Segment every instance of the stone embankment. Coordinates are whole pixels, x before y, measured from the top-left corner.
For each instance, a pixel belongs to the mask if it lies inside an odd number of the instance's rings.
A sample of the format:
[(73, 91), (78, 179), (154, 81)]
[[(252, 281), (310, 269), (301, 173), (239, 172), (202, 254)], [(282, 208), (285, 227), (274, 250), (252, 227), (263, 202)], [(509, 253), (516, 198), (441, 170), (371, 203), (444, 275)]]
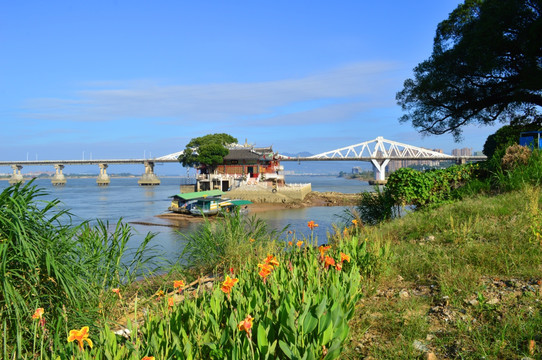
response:
[(310, 182), (309, 184), (297, 184), (282, 186), (275, 188), (269, 186), (253, 185), (246, 185), (227, 192), (227, 197), (233, 199), (239, 199), (248, 200), (254, 203), (286, 204), (297, 203), (304, 200), (304, 199), (312, 190)]

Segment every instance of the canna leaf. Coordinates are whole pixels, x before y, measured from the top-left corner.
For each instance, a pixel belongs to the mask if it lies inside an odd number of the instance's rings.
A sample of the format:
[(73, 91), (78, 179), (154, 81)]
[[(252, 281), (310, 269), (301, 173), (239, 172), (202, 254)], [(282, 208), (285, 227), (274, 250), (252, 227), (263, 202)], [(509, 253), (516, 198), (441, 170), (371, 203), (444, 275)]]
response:
[(279, 346), (285, 355), (290, 359), (294, 358), (292, 352), (287, 344), (281, 340), (279, 340)]
[(267, 337), (267, 334), (261, 322), (258, 324), (257, 331), (257, 343), (261, 354), (267, 354), (268, 352), (269, 345)]

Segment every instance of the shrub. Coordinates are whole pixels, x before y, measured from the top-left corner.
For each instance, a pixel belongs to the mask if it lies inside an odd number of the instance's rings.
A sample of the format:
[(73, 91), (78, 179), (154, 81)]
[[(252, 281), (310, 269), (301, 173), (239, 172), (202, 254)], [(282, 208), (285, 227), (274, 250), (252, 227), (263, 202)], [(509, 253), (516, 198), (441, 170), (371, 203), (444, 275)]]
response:
[(505, 154), (501, 161), (503, 171), (504, 170), (512, 170), (519, 166), (526, 166), (533, 151), (527, 147), (516, 144), (506, 148)]

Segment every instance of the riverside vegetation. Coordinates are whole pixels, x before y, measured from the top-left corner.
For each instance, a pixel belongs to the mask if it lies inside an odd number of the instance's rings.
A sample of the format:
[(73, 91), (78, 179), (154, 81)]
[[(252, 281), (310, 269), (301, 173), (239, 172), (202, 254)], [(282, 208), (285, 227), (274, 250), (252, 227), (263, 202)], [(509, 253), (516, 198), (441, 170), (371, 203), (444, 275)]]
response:
[[(542, 358), (542, 306), (541, 302), (542, 216), (540, 209), (540, 188), (542, 160), (538, 151), (525, 155), (525, 151), (512, 151), (504, 163), (505, 153), (479, 166), (463, 166), (441, 172), (417, 173), (405, 169), (375, 196), (361, 198), (359, 206), (328, 235), (328, 245), (317, 247), (311, 230), (318, 225), (309, 220), (306, 234), (270, 231), (264, 222), (235, 215), (214, 223), (204, 222), (200, 231), (188, 237), (182, 266), (156, 263), (156, 250), (149, 246), (152, 235), (130, 255), (126, 246), (131, 229), (124, 225), (71, 225), (68, 213), (55, 209), (56, 202), (39, 203), (40, 191), (30, 185), (9, 187), (0, 196), (0, 254), (2, 258), (0, 305), (3, 359), (201, 359), (246, 359), (423, 358)], [(400, 205), (415, 204), (416, 210), (395, 219)]]

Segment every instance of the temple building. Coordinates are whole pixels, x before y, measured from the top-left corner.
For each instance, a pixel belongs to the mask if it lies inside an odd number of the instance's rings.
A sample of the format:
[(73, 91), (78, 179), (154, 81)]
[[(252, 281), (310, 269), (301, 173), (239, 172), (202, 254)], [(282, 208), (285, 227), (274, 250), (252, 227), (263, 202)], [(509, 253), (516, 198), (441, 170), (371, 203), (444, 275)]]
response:
[(196, 191), (215, 190), (215, 189), (226, 191), (245, 186), (256, 185), (276, 189), (285, 184), (284, 180), (283, 169), (277, 156), (273, 151), (272, 147), (267, 147), (259, 148), (245, 144), (241, 145), (235, 144), (228, 147), (229, 153), (224, 158), (223, 163), (215, 167), (212, 173), (204, 174), (206, 173), (199, 174), (197, 178)]

